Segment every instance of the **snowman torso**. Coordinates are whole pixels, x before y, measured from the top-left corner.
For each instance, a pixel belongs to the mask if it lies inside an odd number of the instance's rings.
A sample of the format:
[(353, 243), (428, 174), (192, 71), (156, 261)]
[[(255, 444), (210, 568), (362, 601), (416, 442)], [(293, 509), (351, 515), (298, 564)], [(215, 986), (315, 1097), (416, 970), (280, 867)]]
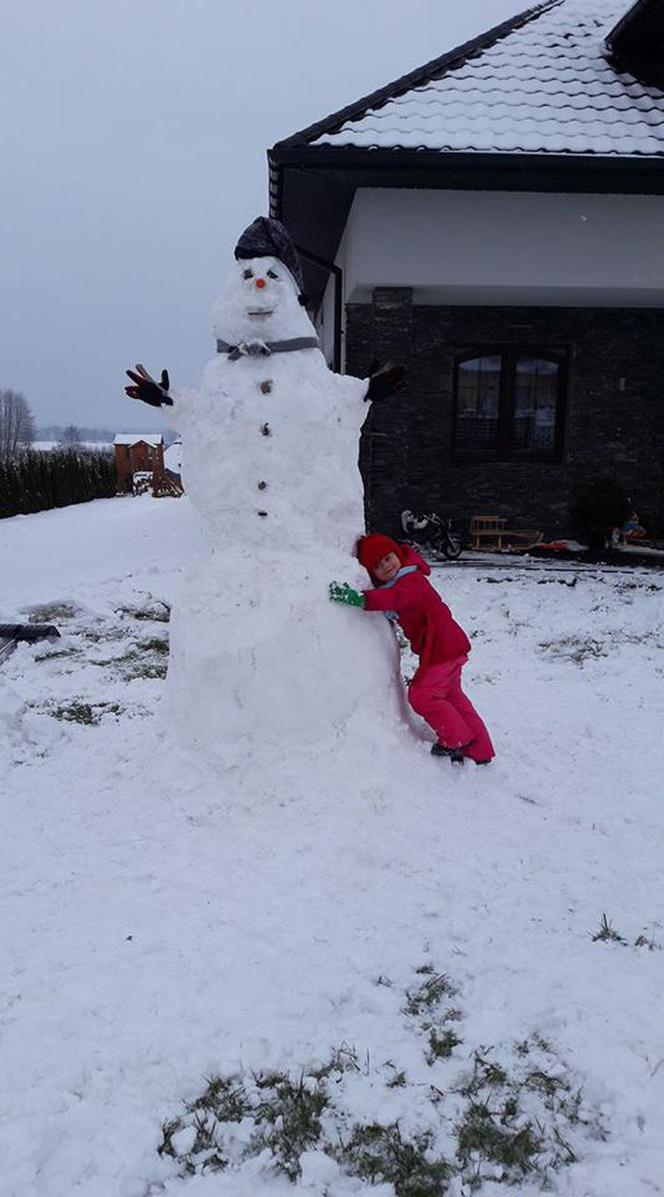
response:
[(362, 487), (357, 465), (359, 431), (368, 411), (362, 400), (367, 384), (333, 375), (317, 348), (257, 358), (244, 357), (232, 362), (222, 353), (207, 366), (199, 394), (183, 405), (183, 473), (185, 486), (215, 540), (236, 539), (240, 529), (247, 544), (302, 548), (313, 538), (349, 550), (362, 525)]
[[(363, 524), (362, 485), (357, 465), (359, 432), (367, 413), (365, 381), (331, 373), (319, 348), (300, 348), (261, 356), (233, 356), (223, 350), (206, 366), (199, 394), (176, 396), (175, 418), (183, 434), (183, 478), (186, 490), (202, 515), (215, 544), (242, 539), (247, 545), (305, 549), (313, 543), (349, 551)], [(264, 258), (257, 263), (245, 263), (215, 312), (215, 333), (227, 345), (256, 340), (279, 343), (315, 335), (309, 319), (298, 303), (290, 278), (271, 279)], [(258, 292), (256, 280), (266, 283)]]

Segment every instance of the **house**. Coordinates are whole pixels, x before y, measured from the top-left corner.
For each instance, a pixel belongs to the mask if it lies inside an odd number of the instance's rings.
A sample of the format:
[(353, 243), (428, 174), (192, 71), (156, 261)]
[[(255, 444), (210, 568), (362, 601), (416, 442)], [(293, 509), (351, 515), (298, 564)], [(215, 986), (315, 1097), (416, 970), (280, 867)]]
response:
[(114, 446), (118, 484), (118, 492), (131, 492), (133, 488), (133, 475), (140, 472), (152, 474), (156, 470), (161, 474), (164, 466), (164, 442), (162, 434), (136, 434), (117, 434), (114, 439)]
[(365, 376), (373, 359), (398, 359), (409, 368), (405, 390), (370, 410), (360, 451), (369, 526), (397, 533), (402, 508), (463, 515), (486, 511), (554, 533), (568, 529), (575, 497), (586, 481), (609, 475), (623, 482), (650, 531), (664, 531), (663, 389), (664, 385), (664, 2), (656, 0), (546, 0), (274, 146), (269, 152), (271, 213), (285, 221), (302, 255), (306, 289), (330, 366)]

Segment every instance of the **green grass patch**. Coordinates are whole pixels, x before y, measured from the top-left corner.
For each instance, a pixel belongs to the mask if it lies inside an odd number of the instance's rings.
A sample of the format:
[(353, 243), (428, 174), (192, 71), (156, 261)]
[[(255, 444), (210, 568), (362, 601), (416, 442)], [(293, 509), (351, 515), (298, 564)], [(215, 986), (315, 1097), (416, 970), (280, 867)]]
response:
[(607, 917), (606, 913), (603, 912), (599, 928), (592, 936), (592, 942), (614, 942), (626, 945), (627, 941), (616, 931), (611, 922)]
[(119, 703), (89, 703), (74, 699), (72, 702), (58, 706), (49, 710), (49, 714), (60, 721), (77, 723), (86, 726), (94, 726), (99, 724), (104, 716), (109, 715), (119, 716), (125, 709)]
[(392, 1070), (390, 1078), (386, 1083), (388, 1089), (393, 1089), (406, 1087), (407, 1083), (406, 1071), (398, 1068), (392, 1061), (386, 1061), (384, 1066)]
[(448, 977), (444, 974), (433, 974), (417, 989), (413, 991), (407, 991), (404, 1013), (413, 1017), (417, 1017), (432, 1011), (447, 997), (453, 997), (456, 992)]
[(167, 623), (170, 619), (171, 606), (162, 600), (156, 600), (152, 599), (141, 605), (137, 604), (125, 604), (115, 609), (117, 614), (140, 621), (147, 621)]
[(446, 1192), (447, 1183), (455, 1171), (449, 1162), (433, 1151), (433, 1133), (426, 1132), (410, 1137), (404, 1137), (398, 1123), (355, 1125), (348, 1139), (332, 1151), (333, 1156), (341, 1165), (344, 1171), (373, 1185), (391, 1183), (398, 1197), (439, 1197)]
[(168, 655), (169, 651), (169, 643), (168, 638), (155, 637), (151, 637), (140, 642), (140, 647), (143, 652), (153, 652), (160, 655)]
[(30, 624), (34, 624), (64, 622), (77, 616), (81, 610), (79, 606), (70, 603), (53, 601), (54, 602), (32, 607), (27, 610), (27, 619)]
[(432, 1064), (435, 1059), (445, 1059), (450, 1057), (454, 1048), (463, 1042), (450, 1028), (439, 1033), (434, 1027), (429, 1031), (427, 1061)]
[[(472, 1193), (489, 1180), (517, 1188), (527, 1182), (551, 1189), (555, 1172), (577, 1160), (584, 1137), (607, 1138), (598, 1113), (584, 1104), (582, 1092), (549, 1041), (536, 1032), (511, 1046), (501, 1059), (487, 1046), (465, 1054), (456, 1028), (463, 1011), (447, 1004), (457, 990), (445, 974), (425, 971), (426, 982), (407, 993), (404, 1011), (411, 1034), (422, 1043), (429, 1066), (437, 1065), (446, 1084), (423, 1085), (421, 1072), (411, 1080), (399, 1062), (389, 1058), (374, 1072), (368, 1055), (343, 1042), (323, 1063), (296, 1073), (284, 1070), (209, 1078), (201, 1095), (186, 1105), (181, 1116), (163, 1123), (160, 1153), (176, 1161), (181, 1175), (200, 1176), (220, 1170), (240, 1171), (246, 1162), (260, 1156), (263, 1169), (296, 1182), (301, 1178), (301, 1154), (314, 1150), (327, 1156), (342, 1173), (369, 1185), (392, 1185), (396, 1197), (447, 1197), (453, 1178)], [(392, 1116), (383, 1120), (357, 1117), (358, 1089), (367, 1086), (369, 1108), (380, 1108), (380, 1085)], [(405, 1117), (416, 1101), (422, 1124), (405, 1128)]]
[(262, 1094), (262, 1099), (254, 1108), (252, 1114), (257, 1128), (252, 1141), (252, 1153), (258, 1154), (267, 1149), (271, 1154), (275, 1170), (284, 1173), (294, 1182), (300, 1175), (299, 1157), (306, 1150), (318, 1144), (322, 1133), (321, 1116), (328, 1106), (329, 1098), (325, 1081), (301, 1075), (294, 1081), (286, 1074), (255, 1079)]
[(476, 1164), (481, 1160), (500, 1166), (504, 1170), (501, 1179), (508, 1179), (512, 1182), (522, 1179), (535, 1170), (537, 1160), (542, 1152), (543, 1139), (530, 1122), (516, 1129), (508, 1128), (505, 1123), (514, 1121), (515, 1113), (506, 1119), (504, 1110), (493, 1110), (486, 1103), (472, 1102), (468, 1107), (462, 1120), (457, 1127), (457, 1157), (462, 1167), (471, 1164)]
[(539, 648), (546, 652), (551, 656), (560, 658), (581, 666), (587, 661), (609, 656), (609, 650), (606, 644), (590, 637), (586, 638), (575, 636), (567, 636), (551, 641), (540, 642)]
[(662, 945), (651, 936), (647, 936), (641, 933), (634, 941), (634, 946), (639, 947), (647, 947), (649, 951), (662, 950)]

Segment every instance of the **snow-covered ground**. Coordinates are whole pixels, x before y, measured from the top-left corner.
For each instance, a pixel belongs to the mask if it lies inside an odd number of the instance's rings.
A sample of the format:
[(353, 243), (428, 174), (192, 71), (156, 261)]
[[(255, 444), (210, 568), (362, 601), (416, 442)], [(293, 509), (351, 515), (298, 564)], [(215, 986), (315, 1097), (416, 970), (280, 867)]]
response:
[[(388, 1197), (395, 1191), (379, 1171), (353, 1175), (348, 1147), (357, 1126), (397, 1127), (404, 1140), (428, 1131), (426, 1158), (455, 1165), (417, 1193), (469, 1194), (474, 1171), (480, 1196), (537, 1192), (557, 1134), (577, 1161), (548, 1175), (553, 1190), (578, 1197), (644, 1197), (664, 1192), (664, 920), (661, 754), (664, 699), (663, 577), (647, 572), (440, 568), (434, 580), (474, 642), (466, 686), (492, 732), (498, 757), (490, 768), (454, 770), (415, 736), (375, 760), (373, 785), (353, 783), (362, 742), (349, 753), (301, 742), (246, 760), (230, 749), (222, 766), (178, 750), (160, 714), (170, 600), (198, 538), (188, 500), (113, 499), (0, 522), (1, 620), (48, 619), (64, 633), (56, 643), (19, 647), (0, 670), (0, 780), (3, 832), (0, 1027), (0, 1190), (9, 1197), (140, 1197), (158, 1193), (228, 1197), (335, 1197), (362, 1192)], [(325, 1085), (321, 1135), (302, 1156), (299, 1180), (272, 1170), (285, 1119), (267, 1124), (256, 1103), (270, 1089), (265, 1071), (278, 1070), (311, 1092)], [(471, 1096), (504, 1111), (512, 1096), (541, 1139), (538, 1168), (517, 1181), (510, 1162), (486, 1162)], [(217, 1137), (230, 1162), (226, 1171), (208, 1172), (191, 1153), (196, 1112), (187, 1110), (215, 1075), (244, 1085), (246, 1116)], [(325, 1082), (311, 1076), (338, 1049), (337, 1066)], [(262, 1116), (263, 1152), (250, 1148)]]

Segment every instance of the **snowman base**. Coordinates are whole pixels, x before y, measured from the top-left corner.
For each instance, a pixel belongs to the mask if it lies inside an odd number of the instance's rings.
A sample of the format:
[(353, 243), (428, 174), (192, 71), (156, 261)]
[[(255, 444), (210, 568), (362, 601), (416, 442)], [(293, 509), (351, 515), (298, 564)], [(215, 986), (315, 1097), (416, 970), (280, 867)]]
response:
[(167, 708), (170, 727), (182, 745), (210, 754), (223, 756), (229, 749), (314, 744), (335, 735), (384, 733), (386, 725), (395, 729), (403, 724), (404, 694), (399, 669), (399, 652), (392, 630), (383, 615), (368, 614), (329, 602), (326, 592), (331, 577), (348, 574), (349, 560), (333, 552), (312, 567), (295, 565), (292, 554), (262, 554), (259, 569), (251, 555), (237, 551), (211, 556), (188, 573), (172, 613)]

